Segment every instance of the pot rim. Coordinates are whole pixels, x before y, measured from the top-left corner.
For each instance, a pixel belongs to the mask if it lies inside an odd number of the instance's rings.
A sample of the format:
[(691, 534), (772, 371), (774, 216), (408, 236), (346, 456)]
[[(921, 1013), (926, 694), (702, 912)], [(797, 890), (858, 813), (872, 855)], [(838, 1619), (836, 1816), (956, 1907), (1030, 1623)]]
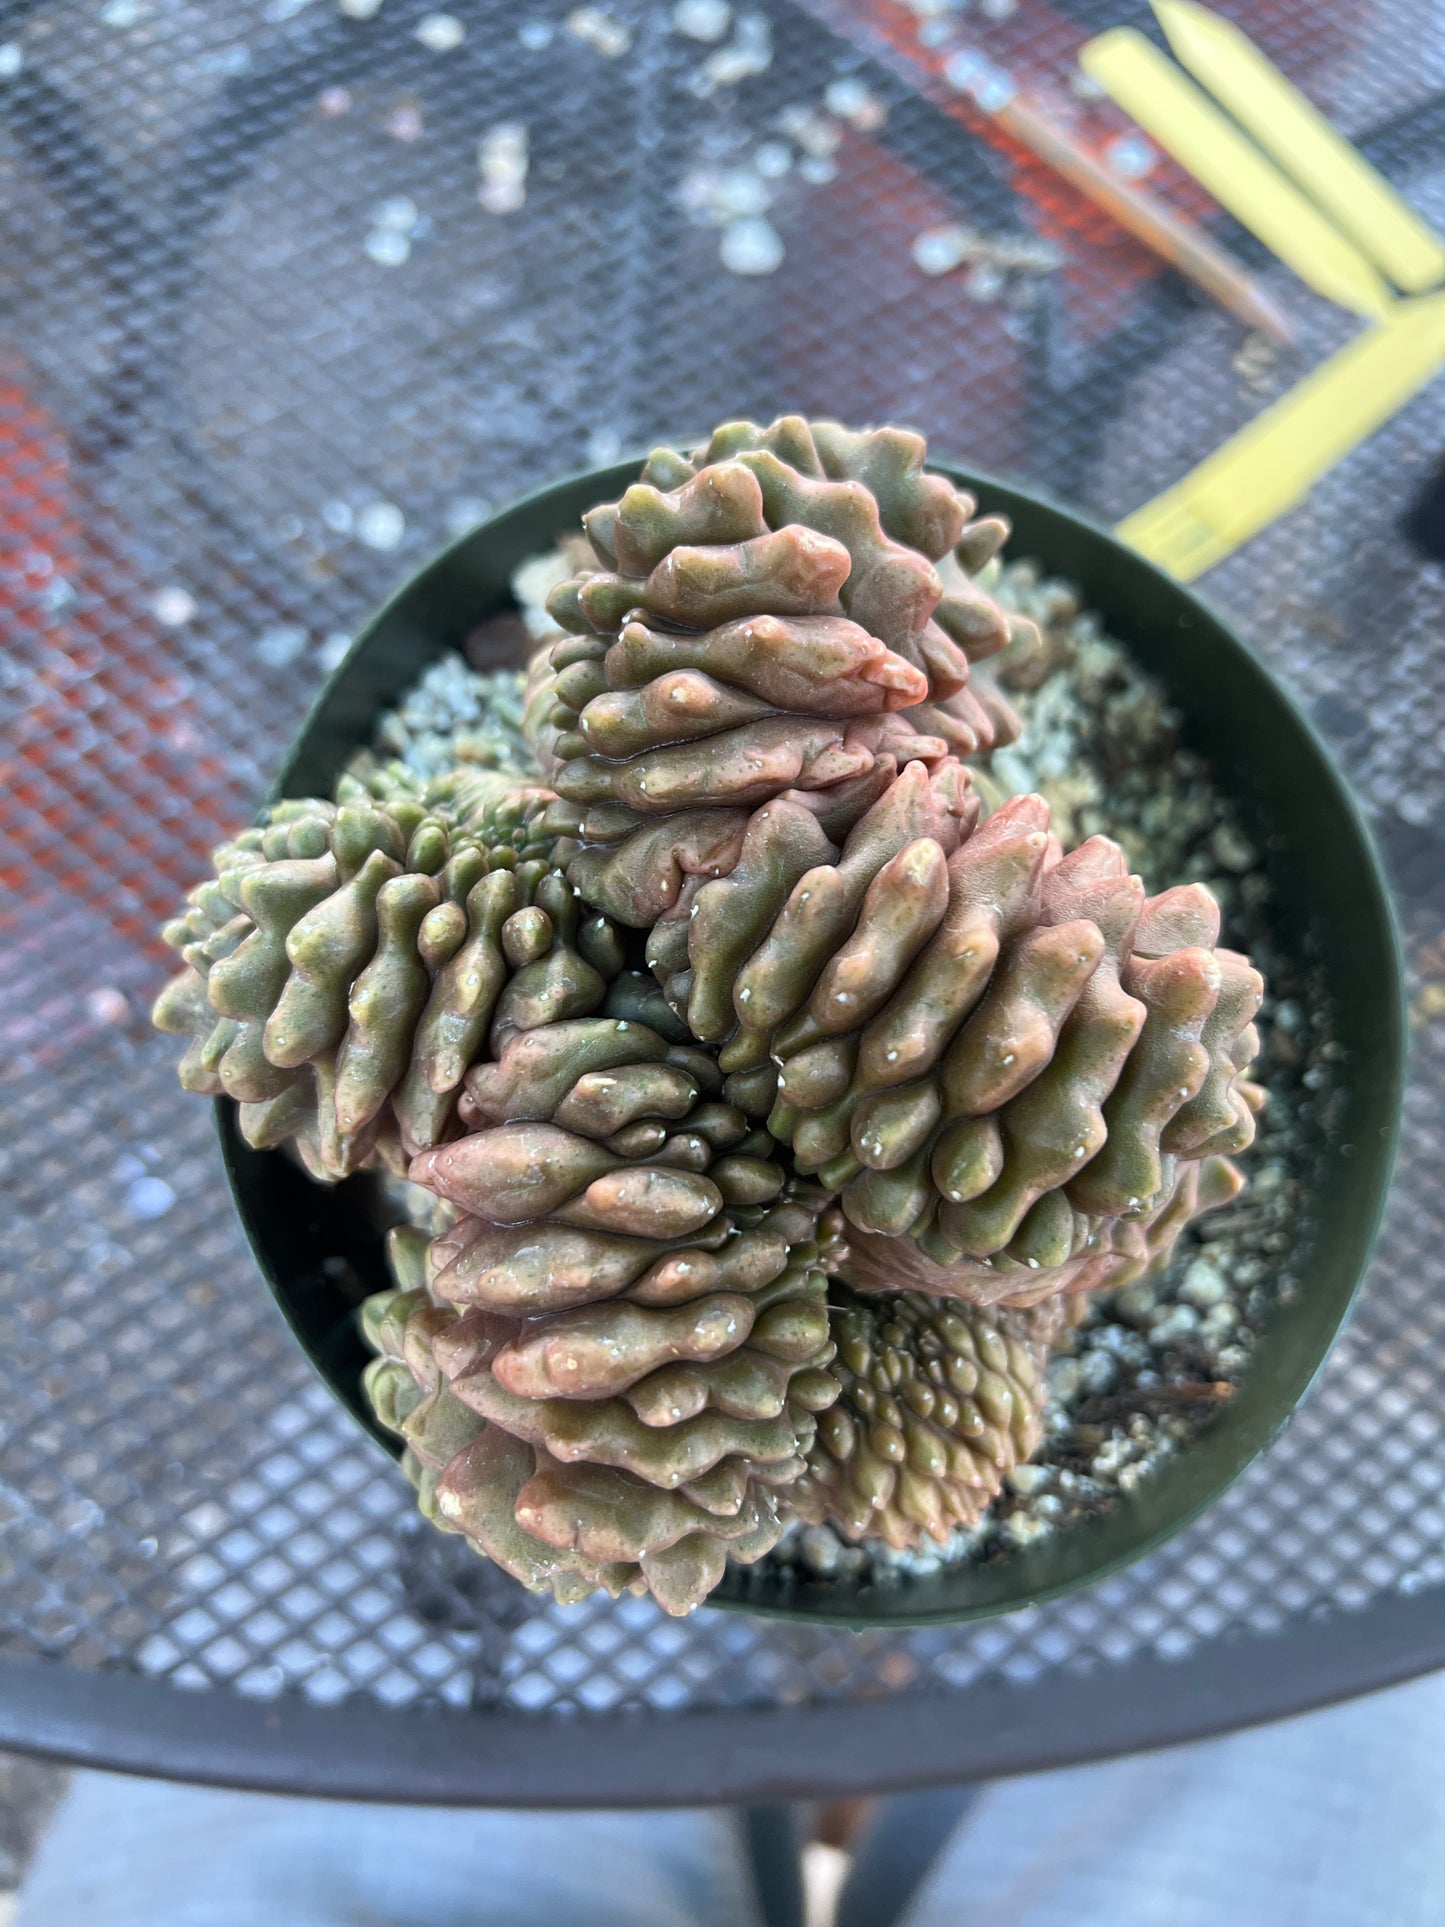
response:
[[(707, 1605), (813, 1625), (900, 1630), (985, 1619), (1064, 1597), (1142, 1560), (1185, 1529), (1226, 1492), (1283, 1430), (1319, 1376), (1357, 1300), (1379, 1230), (1399, 1139), (1407, 1047), (1401, 941), (1378, 854), (1355, 798), (1311, 723), (1235, 632), (1202, 599), (1098, 525), (1046, 495), (943, 458), (927, 464), (970, 490), (986, 510), (1001, 507), (1016, 524), (1009, 548), (1076, 582), (1079, 571), (1018, 536), (1033, 523), (1053, 524), (1064, 549), (1108, 559), (1110, 575), (1130, 586), (1130, 597), (1172, 612), (1185, 655), (1204, 647), (1235, 688), (1229, 710), (1248, 694), (1292, 734), (1291, 757), (1315, 782), (1314, 809), (1335, 815), (1332, 868), (1352, 868), (1362, 892), (1352, 941), (1370, 950), (1378, 1003), (1372, 1048), (1369, 1138), (1357, 1163), (1341, 1168), (1338, 1182), (1363, 1209), (1339, 1234), (1353, 1250), (1331, 1264), (1330, 1310), (1295, 1352), (1270, 1398), (1260, 1388), (1282, 1307), (1272, 1307), (1235, 1403), (1130, 1494), (1119, 1493), (1101, 1515), (1060, 1527), (1035, 1545), (981, 1564), (962, 1562), (931, 1575), (867, 1584), (771, 1576), (760, 1583), (756, 1567), (730, 1571)], [(318, 737), (343, 760), (367, 740), (377, 713), (477, 621), (513, 606), (507, 584), (516, 561), (545, 547), (550, 535), (530, 535), (502, 570), (481, 566), (480, 577), (495, 606), (467, 608), (457, 633), (441, 636), (426, 627), (430, 588), (509, 533), (577, 525), (558, 505), (611, 499), (636, 476), (645, 454), (562, 477), (531, 491), (433, 553), (373, 613), (321, 688), (266, 798), (315, 792)], [(333, 1345), (318, 1338), (314, 1312), (306, 1316), (254, 1219), (260, 1163), (290, 1167), (280, 1153), (254, 1153), (241, 1141), (230, 1100), (215, 1100), (227, 1181), (248, 1240), (279, 1309), (328, 1388), (394, 1459), (401, 1446), (370, 1419)], [(408, 658), (406, 682), (381, 697), (364, 677), (361, 702), (352, 687), (370, 654), (396, 636), (429, 652)], [(1171, 679), (1140, 642), (1101, 609), (1106, 629), (1150, 672)], [(1081, 583), (1083, 606), (1099, 611), (1100, 596)], [(970, 1587), (973, 1598), (938, 1597)], [(1179, 1503), (1162, 1503), (1177, 1486)]]

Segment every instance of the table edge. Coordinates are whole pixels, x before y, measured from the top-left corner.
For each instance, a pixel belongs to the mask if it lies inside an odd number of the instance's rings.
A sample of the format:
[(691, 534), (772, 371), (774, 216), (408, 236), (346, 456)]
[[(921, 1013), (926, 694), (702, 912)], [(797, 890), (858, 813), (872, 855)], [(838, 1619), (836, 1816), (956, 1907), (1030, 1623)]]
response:
[(188, 1689), (131, 1672), (83, 1670), (57, 1661), (0, 1654), (0, 1745), (79, 1766), (274, 1793), (393, 1803), (544, 1808), (695, 1806), (839, 1797), (1041, 1771), (1211, 1737), (1353, 1698), (1445, 1666), (1445, 1585), (1293, 1622), (1281, 1632), (1238, 1637), (1209, 1643), (1177, 1661), (1156, 1657), (1059, 1674), (1036, 1686), (991, 1680), (967, 1689), (905, 1693), (877, 1701), (542, 1719), (502, 1709), (388, 1708), (372, 1702), (321, 1706), (294, 1694), (263, 1701), (228, 1692), (221, 1718), (216, 1688)]

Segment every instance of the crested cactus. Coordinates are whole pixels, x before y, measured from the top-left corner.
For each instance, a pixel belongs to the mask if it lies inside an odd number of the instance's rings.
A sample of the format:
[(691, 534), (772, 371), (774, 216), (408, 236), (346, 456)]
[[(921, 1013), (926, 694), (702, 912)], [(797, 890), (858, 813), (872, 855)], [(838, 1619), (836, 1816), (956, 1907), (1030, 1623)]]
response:
[[(1009, 739), (1017, 723), (1000, 699), (969, 688), (970, 664), (1005, 646), (1011, 621), (966, 571), (988, 559), (1001, 528), (997, 518), (971, 522), (973, 500), (924, 470), (922, 439), (891, 428), (865, 434), (787, 416), (765, 431), (741, 422), (721, 428), (693, 460), (659, 449), (624, 498), (583, 518), (601, 567), (554, 590), (548, 608), (568, 634), (539, 653), (526, 721), (542, 766), (563, 801), (551, 819), (586, 845), (568, 872), (590, 902), (620, 920), (647, 927), (665, 913), (686, 913), (688, 891), (734, 867), (755, 812), (779, 796), (816, 819), (818, 836), (839, 841), (908, 762), (936, 765)], [(948, 585), (936, 564), (950, 557)]]
[(535, 769), (458, 768), (428, 781), (362, 756), (331, 801), (284, 802), (216, 854), (216, 872), (164, 933), (186, 965), (156, 1003), (156, 1025), (187, 1038), (182, 1084), (235, 1099), (250, 1143), (287, 1146), (324, 1182), (379, 1164), (430, 1193), (430, 1232), (392, 1232), (394, 1287), (366, 1305), (367, 1391), (431, 1517), (538, 1591), (647, 1591), (670, 1613), (692, 1610), (732, 1561), (757, 1561), (793, 1518), (907, 1550), (976, 1522), (1040, 1438), (1044, 1359), (1081, 1296), (1163, 1264), (1186, 1223), (1235, 1195), (1261, 1092), (1249, 1080), (1261, 978), (1219, 940), (1218, 906), (1197, 884), (1151, 896), (1104, 837), (1064, 852), (1039, 796), (1012, 796), (987, 815), (968, 761), (1011, 739), (1018, 722), (972, 665), (1037, 640), (980, 585), (1008, 527), (925, 466), (919, 437), (785, 417), (767, 428), (730, 422), (690, 456), (657, 449), (634, 487), (583, 518), (596, 564), (552, 592), (556, 634), (529, 664), (523, 726)]
[(331, 1180), (378, 1161), (401, 1173), (410, 1154), (440, 1140), (453, 1121), (461, 1078), (490, 1035), (601, 1005), (606, 983), (585, 952), (604, 960), (620, 951), (602, 919), (584, 920), (556, 865), (558, 842), (539, 826), (552, 794), (533, 781), (471, 773), (418, 790), (397, 770), (372, 786), (343, 778), (336, 801), (286, 800), (214, 855), (215, 876), (191, 892), (186, 910), (163, 933), (186, 964), (156, 1000), (156, 1027), (190, 1039), (179, 1072), (185, 1089), (237, 1099), (242, 1133), (257, 1148), (292, 1142), (313, 1175)]
[[(796, 1166), (837, 1192), (857, 1231), (912, 1240), (923, 1257), (950, 1271), (953, 1292), (986, 1302), (1128, 1282), (1147, 1254), (1124, 1234), (1168, 1213), (1190, 1162), (1245, 1150), (1253, 1138), (1256, 1089), (1243, 1075), (1254, 1054), (1262, 981), (1244, 958), (1217, 948), (1219, 909), (1203, 887), (1187, 885), (1148, 899), (1116, 845), (1095, 837), (1065, 857), (1049, 834), (1047, 805), (1032, 795), (1013, 799), (956, 843), (881, 821), (890, 797), (863, 818), (833, 871), (801, 878), (735, 979), (736, 1032), (721, 1061), (780, 1065), (769, 1130), (792, 1147)], [(818, 905), (826, 882), (837, 904)]]
[[(824, 1272), (814, 1231), (824, 1197), (800, 1195), (744, 1113), (721, 1099), (722, 1078), (708, 1055), (625, 1019), (602, 1017), (547, 1026), (512, 1038), (496, 1060), (469, 1071), (461, 1108), (470, 1132), (415, 1159), (410, 1176), (462, 1213), (426, 1254), (428, 1286), (399, 1349), (430, 1401), (405, 1414), (399, 1429), (424, 1465), (434, 1430), (450, 1441), (468, 1431), (459, 1406), (527, 1451), (471, 1438), (436, 1471), (435, 1509), (529, 1585), (569, 1584), (580, 1562), (604, 1585), (641, 1582), (671, 1611), (689, 1610), (719, 1579), (725, 1557), (758, 1558), (780, 1531), (775, 1492), (800, 1476), (819, 1412), (836, 1397)], [(499, 1453), (528, 1470), (507, 1516), (498, 1515), (491, 1477)]]

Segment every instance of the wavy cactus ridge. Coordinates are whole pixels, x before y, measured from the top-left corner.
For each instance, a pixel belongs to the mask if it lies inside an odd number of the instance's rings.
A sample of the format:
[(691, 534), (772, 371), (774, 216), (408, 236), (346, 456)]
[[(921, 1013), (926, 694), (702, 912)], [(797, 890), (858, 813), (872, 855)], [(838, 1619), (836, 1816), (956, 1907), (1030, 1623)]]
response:
[[(722, 425), (686, 464), (695, 473), (710, 463), (739, 462), (750, 466), (758, 478), (769, 523), (797, 522), (843, 541), (852, 562), (846, 589), (849, 607), (883, 608), (885, 624), (927, 606), (923, 621), (943, 630), (952, 651), (931, 633), (920, 651), (939, 653), (933, 693), (947, 695), (967, 681), (967, 660), (978, 660), (1003, 648), (1016, 621), (970, 580), (990, 561), (1008, 532), (1002, 517), (976, 518), (974, 498), (925, 468), (927, 449), (923, 436), (893, 427), (856, 431), (834, 422), (785, 415), (766, 428), (743, 420)], [(670, 450), (662, 459), (664, 486), (676, 487), (679, 467)], [(918, 557), (927, 566), (954, 561), (948, 583), (918, 566)], [(648, 481), (660, 455), (655, 452), (642, 479)]]
[(1011, 739), (1018, 722), (994, 693), (969, 687), (970, 665), (1006, 644), (1011, 620), (969, 574), (988, 560), (1001, 523), (973, 524), (973, 501), (923, 466), (923, 439), (892, 428), (864, 433), (786, 416), (765, 430), (744, 421), (723, 426), (692, 458), (655, 450), (639, 482), (583, 519), (600, 566), (556, 588), (547, 606), (567, 635), (540, 650), (531, 677), (526, 726), (541, 764), (563, 801), (551, 820), (586, 846), (568, 872), (589, 901), (642, 928), (676, 908), (690, 885), (727, 874), (739, 856), (752, 812), (785, 793), (814, 796), (839, 841), (903, 768), (917, 760), (933, 767)]
[(363, 754), (330, 801), (286, 801), (227, 846), (165, 934), (186, 966), (157, 1000), (156, 1025), (186, 1038), (182, 1084), (235, 1099), (250, 1143), (289, 1146), (323, 1182), (378, 1164), (429, 1194), (429, 1230), (391, 1233), (393, 1288), (365, 1306), (368, 1399), (397, 1437), (424, 1515), (559, 1601), (631, 1590), (689, 1612), (734, 1562), (760, 1559), (792, 1517), (906, 1549), (976, 1522), (1039, 1436), (1043, 1356), (1081, 1297), (1164, 1265), (1184, 1225), (1235, 1195), (1262, 1093), (1250, 1078), (1262, 981), (1247, 959), (1219, 946), (1219, 908), (1199, 885), (1149, 895), (1107, 838), (1063, 850), (1039, 796), (1013, 796), (985, 817), (966, 759), (1008, 739), (1017, 722), (969, 670), (1019, 630), (980, 584), (1009, 528), (927, 467), (921, 437), (786, 418), (726, 424), (691, 455), (655, 450), (637, 484), (583, 518), (598, 564), (552, 594), (561, 629), (531, 661), (522, 724), (536, 770), (461, 767), (429, 781)]
[(186, 910), (163, 932), (186, 966), (161, 993), (152, 1016), (158, 1028), (190, 1039), (179, 1073), (185, 1089), (237, 1099), (242, 1134), (257, 1149), (290, 1142), (313, 1175), (331, 1180), (378, 1161), (401, 1174), (409, 1157), (453, 1129), (463, 1073), (492, 1039), (601, 1005), (623, 958), (606, 920), (584, 915), (558, 867), (572, 847), (541, 826), (554, 793), (522, 777), (475, 771), (423, 785), (394, 765), (365, 782), (343, 777), (335, 802), (302, 798), (271, 806), (260, 823), (214, 853), (215, 875), (191, 893)]
[(913, 1239), (934, 1265), (956, 1268), (990, 1302), (998, 1272), (1031, 1296), (1042, 1284), (1087, 1290), (1122, 1279), (1138, 1252), (1116, 1224), (1150, 1222), (1176, 1198), (1189, 1159), (1248, 1147), (1258, 1093), (1243, 1075), (1258, 1043), (1252, 1026), (1263, 983), (1244, 958), (1216, 949), (1218, 906), (1199, 885), (1147, 899), (1116, 845), (1097, 837), (1065, 856), (1052, 836), (1041, 797), (1013, 798), (977, 828), (958, 824), (952, 845), (934, 835), (873, 834), (863, 819), (852, 895), (842, 886), (850, 853), (831, 871), (801, 878), (734, 980), (735, 1030), (722, 1048), (721, 1063), (778, 1066), (770, 1133), (791, 1146), (797, 1168), (838, 1193), (851, 1224), (864, 1233)]
[(1091, 1292), (1118, 1289), (1167, 1264), (1181, 1232), (1189, 1222), (1234, 1200), (1245, 1182), (1237, 1166), (1223, 1156), (1213, 1155), (1198, 1162), (1167, 1161), (1161, 1194), (1147, 1212), (1096, 1222), (1076, 1239), (1068, 1255), (1052, 1263), (1007, 1255), (990, 1260), (970, 1259), (948, 1249), (942, 1261), (929, 1254), (927, 1238), (865, 1232), (851, 1226), (838, 1276), (859, 1294), (894, 1291), (905, 1285), (940, 1300), (957, 1300), (982, 1306), (1030, 1308), (1056, 1298), (1077, 1298)]
[[(457, 1448), (436, 1471), (435, 1506), (528, 1585), (570, 1584), (580, 1567), (622, 1566), (669, 1611), (688, 1610), (719, 1580), (725, 1560), (760, 1557), (782, 1529), (775, 1492), (800, 1476), (819, 1412), (836, 1397), (822, 1249), (815, 1234), (825, 1198), (799, 1192), (750, 1118), (722, 1098), (723, 1078), (708, 1055), (625, 1018), (562, 1021), (508, 1039), (495, 1058), (469, 1070), (461, 1109), (468, 1133), (414, 1158), (409, 1175), (460, 1214), (425, 1250), (426, 1291), (406, 1302), (406, 1324), (369, 1389), (379, 1415), (425, 1464), (435, 1435)], [(506, 1523), (476, 1480), (498, 1472), (500, 1447), (481, 1443), (483, 1425), (535, 1454)], [(387, 1356), (385, 1322), (373, 1316), (367, 1333)]]

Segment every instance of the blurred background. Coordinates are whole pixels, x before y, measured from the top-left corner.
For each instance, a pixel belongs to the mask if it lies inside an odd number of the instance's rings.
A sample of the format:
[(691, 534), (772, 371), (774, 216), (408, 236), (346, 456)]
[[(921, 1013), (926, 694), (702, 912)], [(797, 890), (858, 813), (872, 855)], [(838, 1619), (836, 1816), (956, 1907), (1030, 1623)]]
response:
[[(0, 599), (6, 739), (0, 771), (5, 1403), (0, 1490), (0, 1738), (118, 1757), (189, 1688), (246, 1770), (254, 1704), (454, 1709), (479, 1747), (491, 1721), (606, 1722), (649, 1712), (673, 1738), (731, 1707), (853, 1708), (863, 1744), (872, 1707), (908, 1692), (1038, 1691), (1160, 1659), (1229, 1667), (1228, 1637), (1340, 1621), (1445, 1582), (1445, 1234), (1438, 1189), (1445, 1023), (1445, 380), (1428, 384), (1286, 513), (1208, 572), (1201, 587), (1292, 688), (1356, 781), (1392, 868), (1412, 963), (1417, 1065), (1396, 1206), (1364, 1308), (1299, 1422), (1201, 1529), (1084, 1597), (979, 1628), (850, 1637), (705, 1612), (676, 1624), (635, 1599), (559, 1613), (419, 1526), (400, 1476), (327, 1399), (277, 1319), (233, 1220), (206, 1111), (175, 1092), (172, 1045), (146, 1023), (166, 962), (155, 932), (222, 836), (252, 814), (311, 698), (374, 603), (441, 543), (539, 482), (735, 415), (794, 411), (919, 427), (938, 453), (1027, 482), (1110, 523), (1152, 500), (1348, 340), (1360, 323), (1304, 287), (1079, 72), (1080, 46), (1109, 26), (1156, 27), (1136, 0), (703, 0), (574, 8), (549, 0), (11, 0), (0, 8)], [(1435, 226), (1445, 225), (1445, 22), (1431, 0), (1239, 0), (1227, 10)], [(1229, 246), (1261, 292), (1289, 308), (1297, 339), (1282, 346), (1213, 304), (1016, 140), (977, 99), (977, 60), (1007, 75), (1105, 165)], [(0, 1783), (0, 1884), (14, 1876), (51, 1778), (16, 1766)], [(121, 1702), (82, 1684), (120, 1675), (136, 1695)]]

